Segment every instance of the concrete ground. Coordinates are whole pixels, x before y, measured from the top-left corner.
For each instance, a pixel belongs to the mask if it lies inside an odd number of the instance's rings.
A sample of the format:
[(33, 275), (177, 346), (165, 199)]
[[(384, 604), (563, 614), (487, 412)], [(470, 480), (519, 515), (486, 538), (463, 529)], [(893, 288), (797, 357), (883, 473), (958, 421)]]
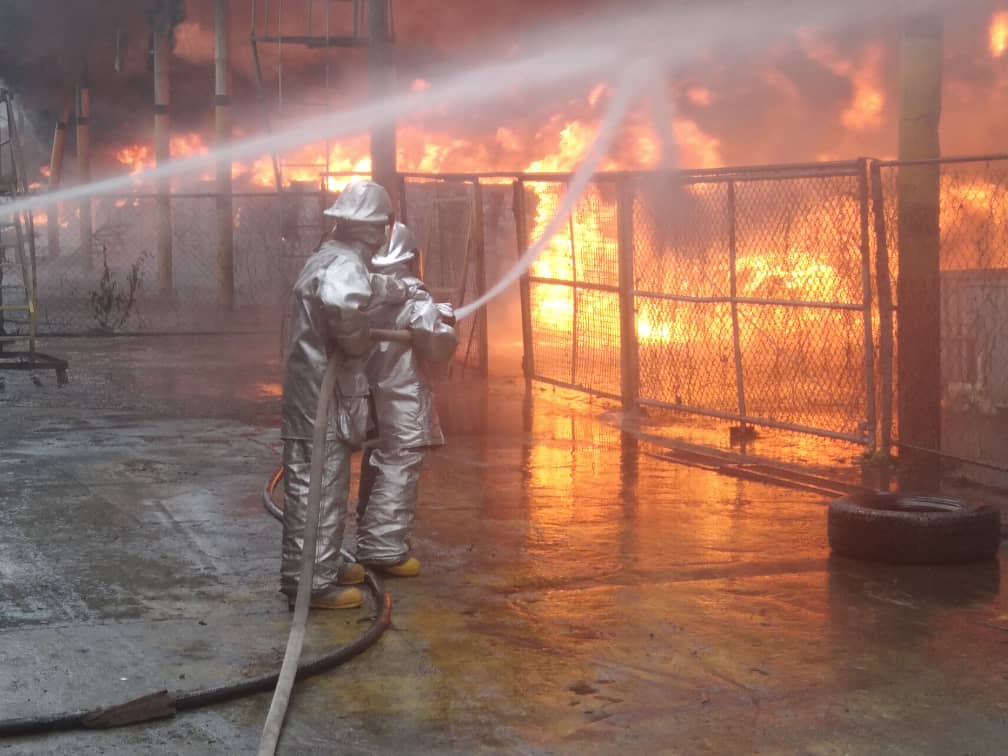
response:
[[(598, 418), (604, 407), (513, 381), (455, 384), (440, 397), (451, 446), (430, 458), (424, 477), (416, 549), (425, 567), (419, 579), (391, 583), (393, 626), (374, 648), (337, 670), (298, 685), (281, 744), (282, 753), (1002, 754), (1008, 748), (1008, 603), (1000, 587), (1004, 562), (951, 568), (890, 568), (830, 558), (820, 497), (663, 462)], [(0, 414), (0, 718), (96, 708), (162, 689), (187, 690), (257, 674), (279, 663), (290, 617), (278, 592), (279, 528), (260, 508), (260, 488), (277, 461), (278, 350), (273, 336), (50, 340), (44, 348), (71, 360), (70, 385), (60, 390), (44, 373), (39, 387), (24, 375), (8, 374)], [(253, 753), (270, 698), (259, 696), (125, 729), (0, 740), (0, 753)], [(345, 641), (366, 627), (371, 610), (311, 615), (308, 654)]]

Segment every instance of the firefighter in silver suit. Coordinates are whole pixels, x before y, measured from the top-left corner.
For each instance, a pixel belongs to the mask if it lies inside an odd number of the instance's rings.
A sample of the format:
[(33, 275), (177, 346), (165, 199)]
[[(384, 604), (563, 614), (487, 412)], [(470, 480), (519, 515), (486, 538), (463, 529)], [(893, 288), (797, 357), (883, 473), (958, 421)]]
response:
[(368, 383), (364, 370), (364, 359), (372, 345), (365, 309), (394, 302), (402, 304), (411, 294), (406, 285), (391, 277), (372, 274), (367, 265), (373, 256), (387, 248), (394, 213), (388, 193), (376, 183), (360, 181), (349, 184), (325, 214), (336, 221), (329, 239), (308, 259), (293, 288), (281, 407), (285, 509), (283, 523), (281, 589), (293, 606), (300, 574), (315, 416), (323, 376), (330, 354), (340, 361), (331, 412), (327, 420), (327, 447), (311, 604), (313, 608), (351, 608), (362, 604), (362, 592), (350, 585), (363, 581), (364, 569), (356, 563), (344, 564), (340, 554), (349, 484), (351, 452), (363, 442), (368, 429)]
[(388, 250), (372, 257), (371, 266), (376, 273), (386, 274), (400, 281), (414, 293), (403, 305), (388, 304), (368, 311), (369, 324), (374, 328), (409, 330), (413, 343), (381, 342), (373, 347), (366, 364), (377, 426), (377, 439), (364, 453), (359, 496), (356, 559), (389, 575), (407, 577), (419, 575), (420, 561), (410, 554), (409, 541), (417, 508), (418, 484), (425, 451), (445, 444), (435, 408), (431, 387), (423, 368), (423, 362), (443, 362), (451, 359), (457, 344), (452, 308), (449, 304), (435, 303), (413, 271), (417, 255), (417, 246), (406, 226), (397, 222), (392, 231)]

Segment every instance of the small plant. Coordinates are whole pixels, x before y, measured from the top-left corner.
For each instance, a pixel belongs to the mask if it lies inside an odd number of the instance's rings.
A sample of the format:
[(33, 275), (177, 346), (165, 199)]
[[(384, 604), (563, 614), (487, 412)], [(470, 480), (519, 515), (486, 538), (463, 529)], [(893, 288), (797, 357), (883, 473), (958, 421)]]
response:
[(137, 292), (141, 284), (142, 274), (142, 265), (147, 253), (145, 252), (132, 264), (126, 278), (125, 285), (121, 287), (119, 282), (113, 278), (107, 259), (107, 248), (102, 246), (103, 268), (97, 291), (91, 291), (89, 296), (92, 315), (96, 321), (99, 329), (104, 332), (113, 332), (122, 327), (134, 310)]

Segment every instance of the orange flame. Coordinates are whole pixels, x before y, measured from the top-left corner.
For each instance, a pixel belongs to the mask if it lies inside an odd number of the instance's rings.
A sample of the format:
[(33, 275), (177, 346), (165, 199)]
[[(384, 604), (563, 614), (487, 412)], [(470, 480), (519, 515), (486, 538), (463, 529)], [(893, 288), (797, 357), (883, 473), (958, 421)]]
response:
[(993, 57), (998, 58), (1002, 57), (1008, 49), (1008, 11), (998, 11), (993, 14), (989, 28), (989, 48)]

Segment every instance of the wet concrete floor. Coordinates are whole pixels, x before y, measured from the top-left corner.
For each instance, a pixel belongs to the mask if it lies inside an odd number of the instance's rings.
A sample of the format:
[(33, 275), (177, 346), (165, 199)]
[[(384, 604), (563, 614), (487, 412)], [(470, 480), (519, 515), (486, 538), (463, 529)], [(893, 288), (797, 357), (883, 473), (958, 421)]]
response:
[[(391, 583), (393, 626), (375, 647), (340, 669), (298, 685), (281, 745), (281, 753), (1003, 754), (1008, 751), (1008, 602), (1000, 589), (1004, 562), (949, 568), (891, 568), (830, 558), (821, 497), (659, 461), (599, 417), (607, 407), (513, 380), (455, 384), (440, 397), (450, 447), (430, 457), (423, 480), (416, 549), (425, 566), (422, 578)], [(277, 461), (277, 351), (274, 337), (172, 337), (49, 341), (44, 347), (71, 360), (71, 385), (56, 390), (52, 376), (8, 375), (0, 406), (0, 718), (95, 708), (161, 689), (188, 690), (266, 671), (281, 657), (290, 618), (277, 588), (279, 528), (260, 508), (260, 487)], [(0, 740), (0, 753), (241, 753), (254, 751), (270, 699), (260, 696), (126, 729)], [(362, 631), (371, 610), (312, 615), (308, 653), (321, 651)]]

